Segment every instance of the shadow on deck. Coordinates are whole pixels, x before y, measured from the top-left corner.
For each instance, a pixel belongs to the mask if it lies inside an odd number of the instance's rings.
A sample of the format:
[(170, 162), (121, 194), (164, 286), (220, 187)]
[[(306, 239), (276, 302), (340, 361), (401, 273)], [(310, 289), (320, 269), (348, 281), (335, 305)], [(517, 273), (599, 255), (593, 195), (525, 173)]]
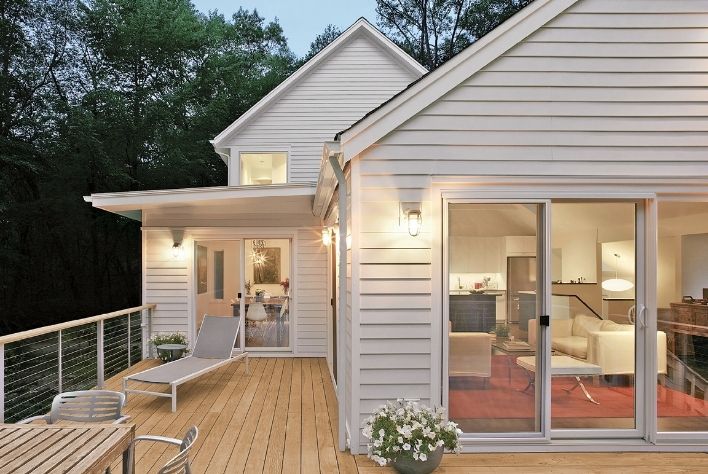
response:
[[(125, 411), (137, 426), (137, 434), (152, 434), (181, 438), (190, 425), (199, 426), (200, 434), (191, 456), (193, 473), (229, 473), (374, 473), (395, 472), (389, 468), (380, 468), (363, 456), (354, 456), (336, 451), (337, 401), (325, 360), (310, 358), (251, 358), (249, 375), (244, 374), (244, 363), (236, 362), (181, 386), (178, 391), (178, 409), (176, 413), (170, 412), (170, 399), (131, 395)], [(515, 473), (554, 472), (623, 472), (708, 472), (708, 455), (701, 453), (556, 453), (522, 454), (493, 454), (445, 455), (440, 473), (511, 472)], [(136, 449), (136, 465), (138, 473), (156, 472), (177, 451), (163, 444), (140, 442)], [(142, 362), (107, 381), (107, 389), (120, 390), (122, 376), (154, 366), (158, 361)], [(120, 466), (116, 464), (113, 472), (120, 472)]]

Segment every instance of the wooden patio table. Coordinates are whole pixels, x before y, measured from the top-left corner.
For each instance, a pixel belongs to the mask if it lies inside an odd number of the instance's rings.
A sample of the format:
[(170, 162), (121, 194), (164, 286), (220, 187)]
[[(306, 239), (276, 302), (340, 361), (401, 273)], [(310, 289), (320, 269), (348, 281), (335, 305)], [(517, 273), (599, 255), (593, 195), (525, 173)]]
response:
[(74, 474), (87, 473), (103, 473), (122, 452), (123, 458), (123, 474), (132, 474), (134, 470), (132, 451), (132, 442), (135, 436), (135, 425), (73, 424), (44, 425), (36, 424), (21, 425), (11, 424), (0, 424), (0, 474), (9, 473), (70, 473)]

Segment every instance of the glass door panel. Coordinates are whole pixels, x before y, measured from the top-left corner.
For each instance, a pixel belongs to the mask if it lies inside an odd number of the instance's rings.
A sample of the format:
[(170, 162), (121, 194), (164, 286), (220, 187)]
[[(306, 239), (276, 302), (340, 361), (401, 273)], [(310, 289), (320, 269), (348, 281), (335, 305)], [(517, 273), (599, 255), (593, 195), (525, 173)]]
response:
[(541, 345), (544, 338), (539, 337), (539, 315), (544, 314), (544, 259), (541, 254), (544, 204), (491, 203), (449, 203), (447, 211), (447, 288), (447, 395), (449, 419), (457, 423), (465, 433), (478, 436), (503, 433), (521, 435), (540, 434), (542, 430), (541, 407), (543, 371), (537, 369), (543, 365)]
[(685, 202), (671, 201), (658, 203), (657, 329), (656, 333), (658, 353), (657, 362), (657, 397), (658, 432), (691, 432), (708, 431), (708, 202)]
[[(637, 217), (636, 204), (632, 202), (553, 202), (551, 209), (552, 215), (551, 244), (554, 262), (551, 319), (552, 376), (551, 381), (551, 429), (556, 430), (582, 430), (585, 436), (592, 436), (592, 430), (632, 430), (637, 428), (636, 342), (643, 331), (636, 326), (637, 293)], [(562, 434), (554, 430), (554, 436)]]
[(245, 243), (245, 292), (243, 304), (245, 315), (245, 342), (247, 350), (288, 350), (291, 346), (290, 340), (291, 302), (290, 286), (291, 282), (291, 239), (247, 239)]

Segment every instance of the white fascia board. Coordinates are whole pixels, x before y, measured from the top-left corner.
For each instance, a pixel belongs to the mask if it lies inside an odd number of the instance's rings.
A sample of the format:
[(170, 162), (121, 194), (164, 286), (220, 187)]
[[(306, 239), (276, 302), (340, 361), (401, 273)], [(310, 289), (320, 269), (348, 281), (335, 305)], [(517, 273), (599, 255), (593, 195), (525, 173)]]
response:
[(93, 207), (104, 209), (112, 212), (130, 210), (134, 210), (167, 205), (187, 204), (203, 201), (212, 201), (230, 199), (268, 197), (314, 196), (316, 188), (312, 184), (292, 185), (238, 186), (230, 186), (202, 188), (189, 188), (166, 190), (159, 190), (112, 193), (92, 194), (90, 197)]
[(495, 29), (403, 92), (339, 135), (345, 162), (358, 155), (382, 138), (496, 59), (577, 2), (579, 0), (536, 0)]
[(253, 106), (213, 139), (210, 142), (215, 149), (222, 146), (222, 142), (230, 136), (238, 129), (255, 117), (271, 103), (275, 101), (278, 97), (304, 77), (314, 68), (327, 58), (343, 44), (365, 31), (378, 42), (407, 68), (418, 75), (426, 74), (427, 70), (374, 27), (364, 18), (360, 18), (336, 39), (304, 64), (296, 71)]

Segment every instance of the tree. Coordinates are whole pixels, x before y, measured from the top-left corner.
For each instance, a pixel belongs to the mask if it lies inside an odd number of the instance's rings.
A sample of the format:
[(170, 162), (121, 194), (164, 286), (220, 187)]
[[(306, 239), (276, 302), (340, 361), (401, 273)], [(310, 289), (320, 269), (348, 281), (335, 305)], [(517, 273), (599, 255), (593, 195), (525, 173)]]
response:
[(377, 0), (378, 25), (401, 47), (429, 70), (435, 69), (501, 23), (533, 0)]
[(337, 38), (341, 35), (342, 31), (333, 24), (329, 24), (321, 34), (317, 35), (314, 41), (310, 45), (310, 49), (302, 61), (305, 62), (313, 57)]

